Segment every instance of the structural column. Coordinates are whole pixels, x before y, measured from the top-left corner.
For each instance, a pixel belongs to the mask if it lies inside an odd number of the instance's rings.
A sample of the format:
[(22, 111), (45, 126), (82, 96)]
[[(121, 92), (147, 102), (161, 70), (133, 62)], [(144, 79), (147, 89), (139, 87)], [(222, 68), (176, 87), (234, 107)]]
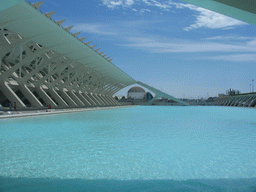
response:
[(92, 106), (97, 106), (97, 105), (89, 96), (89, 92), (88, 94), (86, 93), (82, 93), (82, 94), (89, 102)]
[(101, 105), (105, 106), (105, 104), (97, 94), (95, 92), (94, 96), (97, 98)]
[(64, 89), (60, 89), (62, 90), (57, 91), (58, 94), (65, 99), (65, 100), (68, 104), (68, 105), (72, 107), (76, 107), (77, 105), (70, 97), (66, 92)]
[(100, 106), (101, 105), (97, 99), (96, 99), (92, 93), (88, 93), (88, 96), (95, 102), (97, 106)]
[(100, 93), (99, 97), (102, 98), (100, 99), (104, 101), (105, 105), (110, 105), (109, 101), (102, 95)]
[(1, 82), (0, 85), (0, 90), (2, 91), (9, 101), (14, 102), (16, 102), (17, 107), (26, 107), (26, 106), (15, 93), (9, 86), (7, 83), (8, 82)]
[(38, 100), (26, 85), (27, 84), (23, 84), (19, 86), (19, 89), (28, 100), (31, 104), (32, 106), (37, 107), (43, 107), (42, 103)]
[(43, 89), (41, 86), (36, 86), (35, 89), (36, 91), (40, 96), (46, 103), (47, 105), (51, 105), (53, 107), (57, 107), (57, 105), (48, 95)]
[(72, 90), (69, 90), (67, 93), (78, 106), (85, 106), (85, 105), (76, 95)]
[(76, 95), (85, 105), (86, 106), (91, 106), (91, 105), (87, 100), (80, 92), (81, 91), (76, 90), (76, 93), (73, 94), (77, 94)]

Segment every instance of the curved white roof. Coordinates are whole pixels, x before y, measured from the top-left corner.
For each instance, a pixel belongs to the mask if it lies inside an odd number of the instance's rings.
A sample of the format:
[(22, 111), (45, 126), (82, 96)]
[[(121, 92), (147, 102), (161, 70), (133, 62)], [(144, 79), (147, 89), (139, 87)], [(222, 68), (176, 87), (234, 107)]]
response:
[(138, 92), (145, 93), (145, 90), (143, 88), (139, 87), (133, 87), (129, 89), (128, 92), (129, 93), (134, 92)]

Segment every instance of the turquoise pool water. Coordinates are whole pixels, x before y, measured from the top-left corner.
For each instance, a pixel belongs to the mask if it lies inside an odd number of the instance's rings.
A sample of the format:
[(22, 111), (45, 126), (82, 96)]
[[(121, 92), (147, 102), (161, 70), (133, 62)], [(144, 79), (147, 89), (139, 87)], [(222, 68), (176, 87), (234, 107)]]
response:
[(25, 185), (24, 191), (33, 191), (34, 188), (50, 191), (69, 189), (70, 186), (83, 188), (98, 191), (145, 191), (151, 190), (156, 191), (182, 190), (223, 191), (252, 191), (256, 189), (256, 110), (252, 109), (229, 107), (168, 107), (146, 106), (144, 107), (134, 107), (97, 111), (92, 111), (67, 114), (5, 120), (1, 120), (0, 131), (0, 189), (7, 191), (22, 191)]

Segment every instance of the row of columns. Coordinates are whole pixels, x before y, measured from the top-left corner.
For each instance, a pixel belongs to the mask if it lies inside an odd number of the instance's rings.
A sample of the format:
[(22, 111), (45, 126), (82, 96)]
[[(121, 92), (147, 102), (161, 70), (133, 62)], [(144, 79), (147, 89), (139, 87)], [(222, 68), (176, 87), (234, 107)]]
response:
[(221, 105), (225, 106), (229, 106), (246, 107), (256, 107), (256, 94), (252, 94), (248, 95), (242, 95), (232, 96), (224, 97), (216, 99), (216, 102)]

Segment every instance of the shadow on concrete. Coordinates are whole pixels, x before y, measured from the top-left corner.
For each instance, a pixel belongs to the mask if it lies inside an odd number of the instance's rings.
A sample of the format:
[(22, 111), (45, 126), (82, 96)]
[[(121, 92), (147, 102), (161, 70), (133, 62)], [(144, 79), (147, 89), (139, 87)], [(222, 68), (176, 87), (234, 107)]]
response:
[(20, 178), (0, 177), (0, 192), (35, 192), (33, 191), (41, 192), (67, 192), (71, 191), (73, 192), (82, 191), (105, 192), (137, 192), (144, 191), (149, 192), (162, 191), (160, 192), (169, 191), (182, 191), (182, 192), (202, 191), (204, 192), (211, 191), (218, 192), (216, 191), (245, 192), (256, 192), (256, 178), (248, 179), (217, 179), (213, 180), (207, 179), (200, 179), (180, 181), (172, 180), (95, 180), (73, 179), (61, 179), (39, 178)]

